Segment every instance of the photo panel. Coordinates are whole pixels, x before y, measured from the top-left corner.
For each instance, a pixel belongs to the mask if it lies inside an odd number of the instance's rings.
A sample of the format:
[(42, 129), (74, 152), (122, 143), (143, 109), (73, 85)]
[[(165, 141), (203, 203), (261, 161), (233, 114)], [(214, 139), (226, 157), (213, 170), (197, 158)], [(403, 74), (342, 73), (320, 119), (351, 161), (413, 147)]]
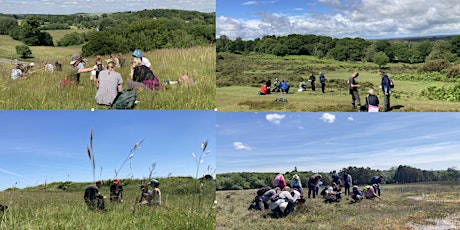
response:
[(334, 226), (357, 229), (371, 228), (377, 222), (381, 228), (401, 228), (416, 229), (431, 226), (442, 226), (448, 228), (459, 226), (457, 204), (460, 173), (458, 169), (460, 163), (458, 135), (460, 115), (456, 113), (377, 113), (373, 114), (359, 113), (343, 113), (241, 112), (235, 113), (223, 112), (217, 114), (217, 202), (217, 229), (282, 228), (290, 224), (302, 229), (328, 229)]
[(0, 121), (2, 129), (0, 141), (2, 145), (0, 169), (0, 202), (2, 206), (0, 229), (52, 229), (75, 228), (81, 229), (96, 228), (121, 228), (125, 229), (142, 228), (154, 222), (157, 229), (177, 228), (186, 229), (192, 225), (200, 229), (215, 229), (216, 212), (215, 201), (216, 142), (215, 111), (19, 111), (1, 111)]

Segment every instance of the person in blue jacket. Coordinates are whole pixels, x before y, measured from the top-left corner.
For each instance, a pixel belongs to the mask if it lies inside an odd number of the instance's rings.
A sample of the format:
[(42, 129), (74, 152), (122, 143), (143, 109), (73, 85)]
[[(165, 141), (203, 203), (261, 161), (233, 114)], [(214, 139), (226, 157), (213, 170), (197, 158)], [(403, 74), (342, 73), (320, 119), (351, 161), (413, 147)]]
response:
[(380, 75), (382, 79), (381, 84), (381, 88), (383, 92), (384, 96), (384, 105), (383, 112), (389, 111), (391, 107), (390, 104), (391, 86), (391, 82), (390, 78), (386, 75), (384, 71), (382, 71), (381, 70)]

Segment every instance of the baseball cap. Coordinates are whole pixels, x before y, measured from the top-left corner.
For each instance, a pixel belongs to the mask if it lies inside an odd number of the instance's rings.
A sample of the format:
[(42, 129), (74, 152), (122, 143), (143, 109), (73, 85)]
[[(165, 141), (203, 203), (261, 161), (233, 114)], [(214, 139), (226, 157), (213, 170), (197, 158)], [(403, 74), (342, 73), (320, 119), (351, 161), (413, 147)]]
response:
[(142, 55), (140, 50), (135, 50), (132, 55), (133, 57), (142, 58)]
[(74, 63), (82, 58), (80, 54), (74, 54), (71, 58), (71, 60), (70, 65), (76, 64)]
[(115, 178), (114, 181), (114, 183), (118, 184), (119, 183), (119, 179), (117, 178)]
[(156, 179), (152, 179), (152, 180), (148, 182), (149, 185), (154, 184), (159, 184), (159, 183)]

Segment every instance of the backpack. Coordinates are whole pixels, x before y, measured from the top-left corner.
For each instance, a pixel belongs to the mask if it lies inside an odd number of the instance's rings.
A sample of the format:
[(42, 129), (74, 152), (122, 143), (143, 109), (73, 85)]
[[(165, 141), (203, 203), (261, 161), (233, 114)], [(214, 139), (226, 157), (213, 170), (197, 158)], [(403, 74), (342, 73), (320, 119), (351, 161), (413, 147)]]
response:
[(133, 109), (135, 104), (136, 98), (136, 94), (135, 90), (131, 88), (132, 89), (125, 89), (121, 92), (119, 92), (112, 105), (113, 108), (118, 109)]
[(257, 195), (260, 196), (261, 196), (266, 192), (271, 189), (269, 188), (271, 187), (263, 187), (261, 188), (257, 191)]
[(276, 97), (275, 102), (287, 102), (287, 99), (285, 98), (277, 98)]
[(390, 84), (390, 88), (394, 88), (394, 83), (392, 79), (388, 77)]

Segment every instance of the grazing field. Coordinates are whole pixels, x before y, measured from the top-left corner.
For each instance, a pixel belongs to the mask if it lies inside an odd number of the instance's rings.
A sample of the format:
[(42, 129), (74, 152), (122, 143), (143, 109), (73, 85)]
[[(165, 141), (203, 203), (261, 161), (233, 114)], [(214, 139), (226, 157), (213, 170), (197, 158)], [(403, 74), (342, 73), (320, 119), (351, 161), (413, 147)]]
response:
[[(31, 47), (33, 53), (35, 65), (33, 72), (27, 74), (25, 79), (17, 80), (12, 80), (10, 76), (14, 64), (8, 63), (0, 63), (0, 109), (7, 110), (72, 110), (109, 109), (105, 106), (98, 106), (95, 101), (96, 88), (90, 80), (90, 73), (81, 73), (81, 86), (59, 87), (59, 81), (67, 76), (71, 54), (79, 53), (79, 48), (43, 47)], [(143, 53), (152, 63), (154, 73), (164, 85), (163, 80), (175, 80), (186, 72), (195, 79), (195, 84), (188, 86), (173, 85), (164, 91), (137, 91), (137, 98), (139, 102), (134, 109), (189, 110), (209, 110), (215, 108), (215, 45), (206, 47), (196, 47), (181, 49), (163, 49)], [(45, 62), (53, 63), (57, 60), (62, 63), (63, 71), (51, 73), (43, 71), (42, 67)], [(127, 84), (130, 70), (129, 66), (124, 66), (116, 70), (123, 76), (123, 88), (128, 88)], [(94, 67), (95, 57), (88, 57), (89, 61), (86, 67)], [(132, 53), (125, 54), (128, 64)], [(2, 43), (0, 50), (5, 47)]]
[[(356, 81), (361, 85), (360, 91), (361, 104), (365, 104), (365, 99), (368, 89), (373, 88), (383, 106), (383, 94), (380, 89), (381, 78), (379, 74), (380, 69), (376, 64), (361, 62), (341, 62), (308, 56), (296, 56), (278, 57), (271, 55), (260, 55), (254, 54), (242, 55), (218, 53), (216, 66), (217, 74), (216, 104), (219, 111), (283, 111), (302, 112), (307, 111), (311, 112), (326, 111), (351, 112), (351, 95), (349, 95), (347, 81), (349, 76), (357, 70), (360, 74)], [(385, 70), (395, 83), (395, 87), (392, 91), (391, 100), (392, 111), (409, 112), (423, 112), (460, 111), (460, 105), (457, 100), (452, 100), (457, 94), (455, 90), (460, 84), (458, 79), (450, 79), (441, 73), (423, 74), (417, 73), (418, 65), (402, 64), (389, 64)], [(269, 79), (272, 81), (272, 89), (275, 78), (287, 81), (291, 86), (289, 94), (273, 93), (269, 95), (257, 95), (262, 83)], [(445, 96), (446, 100), (430, 99), (426, 92), (433, 88), (443, 91), (449, 89), (455, 92)], [(318, 73), (323, 72), (327, 80), (325, 94), (321, 92)], [(316, 77), (316, 91), (312, 91), (308, 79), (309, 73), (314, 73)], [(297, 92), (298, 86), (301, 81), (306, 81), (308, 86), (307, 91)], [(275, 102), (275, 98), (286, 98), (288, 103)]]
[(460, 228), (460, 212), (458, 208), (460, 201), (460, 184), (451, 184), (443, 183), (424, 183), (389, 185), (382, 185), (382, 199), (364, 200), (359, 203), (350, 204), (350, 198), (344, 198), (340, 203), (324, 203), (322, 198), (308, 199), (305, 204), (297, 206), (293, 214), (281, 219), (276, 219), (265, 217), (268, 211), (249, 211), (248, 208), (257, 190), (245, 190), (217, 191), (217, 229), (456, 229)]
[[(0, 229), (136, 229), (215, 229), (215, 181), (197, 181), (191, 178), (171, 178), (163, 179), (159, 178), (163, 206), (153, 207), (137, 205), (136, 202), (140, 197), (141, 192), (139, 188), (141, 181), (120, 180), (124, 185), (123, 203), (113, 204), (106, 198), (106, 206), (109, 211), (90, 211), (83, 201), (84, 190), (88, 183), (74, 183), (68, 182), (48, 184), (46, 192), (43, 185), (22, 190), (12, 189), (0, 192), (0, 204), (9, 206), (8, 212), (0, 213)], [(99, 190), (102, 195), (108, 196), (110, 184), (106, 184)], [(62, 189), (65, 184), (66, 190)]]

